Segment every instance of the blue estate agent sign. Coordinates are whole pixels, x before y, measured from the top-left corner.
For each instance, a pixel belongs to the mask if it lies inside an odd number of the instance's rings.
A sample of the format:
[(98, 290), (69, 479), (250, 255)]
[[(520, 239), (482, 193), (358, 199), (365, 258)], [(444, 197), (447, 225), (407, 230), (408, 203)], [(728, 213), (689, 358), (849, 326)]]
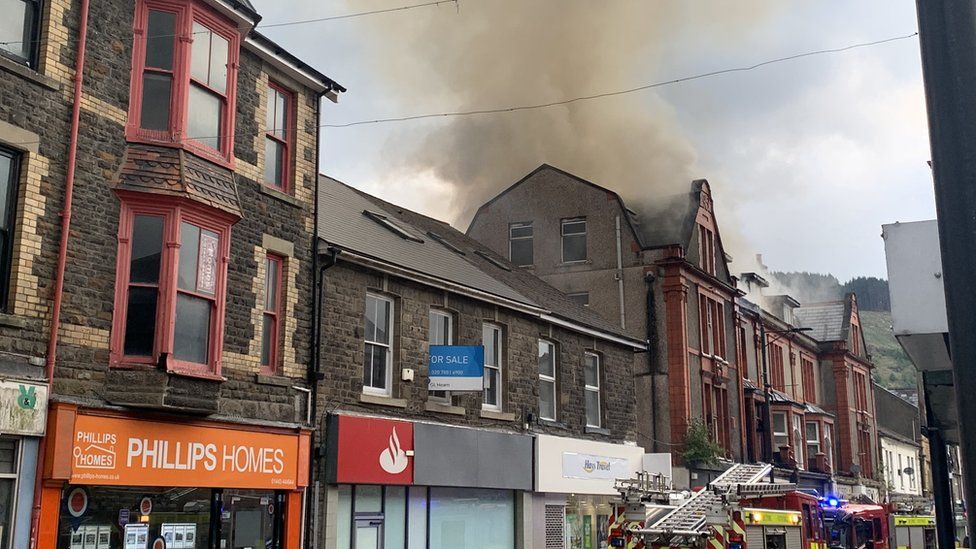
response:
[(484, 350), (483, 346), (430, 346), (429, 355), (429, 390), (458, 391), (483, 391)]

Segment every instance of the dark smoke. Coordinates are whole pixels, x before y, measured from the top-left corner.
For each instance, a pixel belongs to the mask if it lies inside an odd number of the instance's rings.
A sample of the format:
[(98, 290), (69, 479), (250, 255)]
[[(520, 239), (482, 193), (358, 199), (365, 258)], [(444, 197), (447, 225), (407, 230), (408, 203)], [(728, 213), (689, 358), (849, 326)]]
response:
[[(676, 46), (679, 30), (683, 39), (719, 48), (767, 13), (769, 0), (698, 0), (461, 0), (457, 11), (453, 5), (413, 10), (402, 15), (370, 17), (375, 33), (365, 39), (385, 51), (386, 66), (376, 68), (394, 89), (389, 95), (403, 99), (399, 111), (464, 110), (539, 103), (640, 85), (667, 76), (658, 72), (662, 59)], [(449, 217), (464, 227), (477, 206), (545, 161), (620, 192), (636, 209), (649, 210), (656, 201), (648, 198), (688, 191), (692, 179), (708, 175), (697, 172), (695, 150), (677, 126), (672, 108), (652, 90), (633, 94), (525, 112), (445, 119), (429, 123), (411, 123), (384, 145), (393, 172), (405, 179), (430, 176), (454, 185), (454, 203), (437, 215)], [(360, 10), (389, 5), (356, 1), (347, 4)], [(712, 181), (716, 196), (723, 193)]]

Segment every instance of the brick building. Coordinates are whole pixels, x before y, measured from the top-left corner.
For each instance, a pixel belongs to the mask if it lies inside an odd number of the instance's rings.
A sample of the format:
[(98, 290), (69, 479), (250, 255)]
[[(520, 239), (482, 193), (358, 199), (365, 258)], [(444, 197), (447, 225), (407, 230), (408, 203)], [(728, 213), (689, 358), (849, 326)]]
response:
[(0, 367), (6, 385), (0, 387), (4, 407), (18, 407), (20, 428), (0, 424), (1, 492), (0, 547), (68, 548), (89, 540), (103, 546), (165, 538), (173, 548), (205, 539), (212, 545), (298, 547), (304, 487), (308, 484), (310, 388), (306, 380), (311, 344), (311, 275), (320, 99), (345, 90), (253, 30), (260, 17), (246, 0), (186, 0), (29, 0), (7, 3), (0, 43), (0, 177), (2, 201)]
[[(605, 532), (614, 477), (628, 477), (641, 468), (643, 449), (634, 444), (638, 436), (632, 368), (634, 354), (645, 349), (644, 343), (448, 225), (385, 202), (329, 178), (321, 178), (318, 231), (322, 266), (321, 311), (323, 325), (317, 394), (324, 437), (321, 500), (312, 513), (315, 547), (344, 549), (384, 535), (387, 547), (403, 547), (406, 539), (435, 547), (497, 546), (502, 547), (548, 547), (574, 539), (595, 547)], [(456, 394), (430, 391), (428, 361), (430, 345), (485, 346), (485, 388)], [(605, 468), (584, 465), (582, 458), (606, 464)]]
[(679, 460), (687, 430), (694, 419), (702, 420), (728, 459), (742, 460), (744, 447), (741, 419), (743, 392), (735, 350), (734, 325), (737, 290), (729, 271), (707, 181), (694, 181), (689, 192), (663, 199), (658, 216), (638, 216), (612, 191), (545, 164), (479, 208), (468, 230), (469, 235), (584, 303), (634, 335), (652, 342), (650, 354), (635, 360), (640, 422), (640, 443), (646, 447), (673, 454)]
[[(617, 193), (545, 164), (485, 204), (477, 211), (467, 233), (637, 336), (641, 335), (652, 344), (648, 356), (635, 360), (641, 445), (680, 456), (689, 422), (700, 418), (730, 460), (761, 461), (769, 444), (773, 462), (800, 483), (824, 492), (831, 488), (831, 473), (838, 472), (862, 493), (879, 495), (853, 479), (862, 477), (871, 486), (878, 458), (871, 441), (876, 441), (870, 370), (853, 296), (836, 303), (805, 306), (786, 295), (768, 296), (762, 274), (744, 274), (741, 281), (732, 276), (714, 213), (712, 192), (706, 180), (694, 181), (688, 194), (646, 198), (646, 212), (630, 211)], [(764, 347), (770, 380), (771, 440), (767, 440), (762, 420), (766, 401), (762, 366)], [(691, 469), (689, 479), (675, 478), (676, 482), (701, 483), (711, 472)]]

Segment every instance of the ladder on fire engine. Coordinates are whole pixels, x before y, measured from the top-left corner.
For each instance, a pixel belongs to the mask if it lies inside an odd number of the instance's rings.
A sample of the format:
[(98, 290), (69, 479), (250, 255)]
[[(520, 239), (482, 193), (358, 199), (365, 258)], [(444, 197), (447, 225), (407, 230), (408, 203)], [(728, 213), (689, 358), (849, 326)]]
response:
[(668, 536), (691, 537), (707, 535), (709, 530), (706, 524), (706, 515), (711, 509), (724, 505), (722, 492), (743, 485), (756, 484), (769, 474), (773, 466), (766, 464), (736, 464), (715, 479), (708, 487), (697, 492), (686, 502), (648, 528), (647, 532)]

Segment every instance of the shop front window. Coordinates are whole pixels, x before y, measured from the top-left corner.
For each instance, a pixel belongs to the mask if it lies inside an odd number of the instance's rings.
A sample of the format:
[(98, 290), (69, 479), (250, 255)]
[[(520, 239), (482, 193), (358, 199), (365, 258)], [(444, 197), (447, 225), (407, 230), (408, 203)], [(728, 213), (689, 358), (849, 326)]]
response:
[(338, 487), (338, 508), (336, 516), (336, 549), (453, 549), (462, 547), (470, 549), (507, 549), (515, 546), (515, 508), (513, 491), (470, 488), (440, 488), (389, 486), (343, 485)]
[[(78, 518), (67, 512), (62, 512), (58, 534), (58, 549), (146, 549), (159, 539), (164, 540), (166, 549), (200, 549), (212, 547), (231, 549), (250, 547), (256, 549), (278, 549), (282, 547), (283, 504), (284, 496), (271, 491), (219, 490), (193, 488), (97, 487), (69, 487), (65, 490), (66, 498), (72, 498), (64, 506), (79, 505), (74, 508), (82, 512)], [(87, 506), (71, 502), (83, 501), (87, 496)]]
[(567, 499), (565, 510), (564, 539), (564, 547), (571, 549), (605, 549), (608, 535), (609, 516), (612, 512), (611, 498), (598, 496), (572, 496)]

